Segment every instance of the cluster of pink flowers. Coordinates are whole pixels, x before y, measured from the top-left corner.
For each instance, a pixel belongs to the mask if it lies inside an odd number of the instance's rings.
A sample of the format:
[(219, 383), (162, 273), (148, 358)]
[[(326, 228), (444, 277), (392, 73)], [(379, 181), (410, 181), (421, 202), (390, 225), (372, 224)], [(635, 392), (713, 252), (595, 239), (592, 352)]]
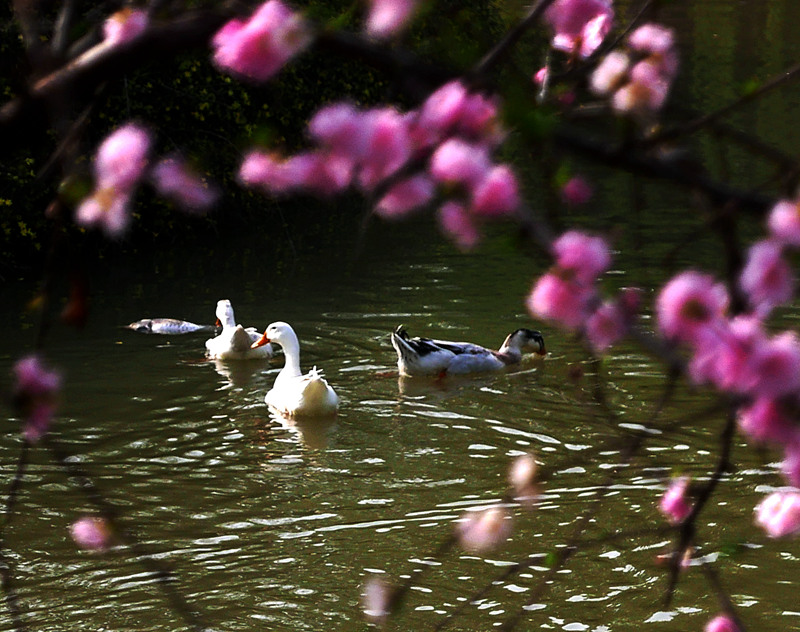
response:
[(615, 298), (602, 301), (597, 286), (598, 278), (610, 268), (611, 254), (608, 245), (602, 237), (590, 235), (579, 231), (568, 231), (555, 240), (551, 248), (555, 265), (536, 281), (527, 299), (528, 308), (532, 315), (555, 322), (569, 330), (582, 332), (591, 346), (598, 352), (603, 352), (613, 345), (629, 331), (639, 307), (639, 292), (632, 288), (624, 290)]
[(367, 0), (369, 8), (365, 29), (368, 34), (376, 39), (386, 39), (397, 35), (401, 33), (414, 15), (418, 4), (417, 0)]
[(23, 418), (24, 423), (23, 434), (27, 441), (32, 443), (37, 441), (48, 432), (56, 409), (56, 401), (61, 388), (61, 377), (59, 373), (46, 367), (38, 356), (31, 355), (21, 358), (14, 366), (15, 381), (14, 390), (14, 401)]
[(615, 50), (608, 54), (597, 67), (591, 77), (590, 86), (594, 93), (609, 98), (614, 111), (622, 114), (649, 115), (660, 110), (665, 102), (678, 70), (678, 57), (673, 32), (668, 28), (655, 24), (645, 24), (629, 35), (627, 51)]
[(492, 152), (503, 139), (496, 101), (482, 94), (472, 92), (460, 81), (452, 81), (434, 92), (418, 109), (404, 113), (390, 107), (363, 109), (346, 102), (329, 105), (318, 111), (309, 122), (309, 134), (316, 148), (290, 156), (254, 150), (245, 157), (239, 175), (242, 182), (274, 195), (301, 191), (328, 196), (340, 193), (352, 186), (378, 199), (374, 211), (383, 218), (400, 218), (431, 203), (438, 191), (448, 197), (438, 211), (441, 228), (463, 248), (474, 247), (480, 238), (479, 225), (484, 220), (514, 215), (520, 204), (519, 186), (510, 166), (493, 162)]
[(278, 73), (289, 60), (307, 47), (312, 39), (309, 25), (300, 15), (292, 10), (279, 0), (270, 0), (263, 4), (246, 20), (234, 19), (225, 24), (213, 37), (212, 44), (214, 50), (213, 61), (217, 67), (238, 77), (260, 82), (266, 81)]
[(151, 144), (151, 136), (148, 130), (137, 124), (130, 123), (121, 127), (107, 137), (99, 147), (94, 160), (95, 189), (76, 209), (76, 221), (83, 226), (100, 226), (108, 234), (115, 237), (124, 233), (128, 226), (130, 218), (129, 206), (134, 192), (148, 165), (148, 156)]
[(586, 59), (600, 46), (611, 29), (614, 17), (614, 13), (611, 0), (555, 0), (547, 9), (544, 17), (553, 30), (552, 47)]

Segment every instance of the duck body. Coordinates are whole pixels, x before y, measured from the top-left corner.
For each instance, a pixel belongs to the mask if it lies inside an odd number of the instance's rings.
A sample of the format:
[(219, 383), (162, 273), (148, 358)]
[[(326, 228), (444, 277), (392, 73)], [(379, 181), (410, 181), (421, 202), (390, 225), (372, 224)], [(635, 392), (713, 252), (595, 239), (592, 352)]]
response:
[(284, 366), (276, 378), (272, 388), (265, 396), (266, 404), (281, 414), (290, 417), (329, 417), (337, 414), (339, 401), (338, 396), (316, 367), (304, 375), (300, 369), (299, 342), (295, 332), (287, 323), (279, 321), (270, 324), (259, 341), (255, 342), (253, 346), (271, 343), (275, 343), (281, 346), (284, 352), (285, 362)]
[(391, 335), (391, 342), (398, 356), (398, 371), (404, 376), (462, 374), (479, 373), (497, 371), (520, 362), (524, 352), (533, 352), (543, 356), (546, 352), (543, 336), (537, 331), (521, 328), (508, 335), (498, 351), (467, 342), (456, 342), (409, 336), (404, 327), (400, 326)]
[(207, 340), (205, 344), (207, 355), (211, 358), (221, 360), (242, 360), (271, 358), (273, 354), (273, 347), (268, 344), (256, 348), (252, 348), (253, 343), (260, 339), (260, 333), (253, 327), (245, 328), (241, 325), (236, 324), (232, 306), (228, 298), (218, 301), (216, 311), (217, 321), (222, 327), (221, 332), (216, 336)]
[(190, 322), (171, 318), (147, 318), (136, 321), (124, 327), (140, 333), (168, 335), (180, 335), (190, 333), (211, 333), (216, 331), (216, 327), (209, 325), (201, 325)]

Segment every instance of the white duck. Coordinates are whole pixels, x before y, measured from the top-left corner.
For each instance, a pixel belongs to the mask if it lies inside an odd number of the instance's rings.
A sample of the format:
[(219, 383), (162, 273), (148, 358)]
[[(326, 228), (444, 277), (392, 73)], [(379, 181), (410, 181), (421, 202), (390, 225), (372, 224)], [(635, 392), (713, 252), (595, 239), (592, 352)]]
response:
[(205, 344), (208, 356), (213, 359), (224, 360), (241, 360), (270, 358), (274, 354), (271, 345), (265, 345), (254, 349), (250, 346), (261, 337), (259, 333), (254, 327), (245, 328), (241, 325), (236, 324), (233, 310), (230, 300), (224, 299), (218, 301), (216, 309), (217, 324), (223, 328), (219, 335), (207, 340)]
[(541, 355), (546, 354), (544, 339), (540, 332), (524, 328), (518, 329), (507, 336), (500, 349), (496, 351), (469, 342), (454, 342), (416, 337), (411, 338), (403, 327), (399, 326), (391, 335), (391, 341), (398, 355), (398, 369), (402, 376), (461, 374), (496, 371), (520, 362), (524, 352), (534, 352)]
[(272, 389), (266, 394), (265, 403), (280, 413), (289, 417), (322, 417), (335, 415), (338, 409), (339, 398), (316, 367), (306, 374), (302, 374), (300, 366), (300, 348), (297, 336), (291, 326), (284, 322), (274, 322), (269, 325), (261, 338), (252, 344), (254, 348), (272, 342), (279, 344), (284, 350), (285, 365), (276, 378)]

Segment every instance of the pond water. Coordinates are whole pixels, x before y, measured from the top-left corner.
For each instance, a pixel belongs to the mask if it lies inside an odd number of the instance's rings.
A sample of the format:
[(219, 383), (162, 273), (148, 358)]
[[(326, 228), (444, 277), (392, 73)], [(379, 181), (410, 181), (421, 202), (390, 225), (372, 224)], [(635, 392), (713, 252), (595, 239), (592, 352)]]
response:
[[(47, 354), (65, 373), (65, 391), (54, 439), (91, 477), (150, 556), (175, 571), (177, 589), (210, 630), (352, 630), (366, 627), (357, 602), (364, 580), (375, 573), (411, 586), (395, 629), (427, 630), (448, 619), (449, 630), (486, 630), (524, 612), (519, 630), (698, 630), (720, 608), (697, 564), (684, 573), (671, 604), (664, 604), (669, 574), (661, 558), (671, 545), (655, 506), (669, 476), (679, 470), (701, 480), (712, 471), (724, 420), (720, 414), (698, 415), (710, 402), (706, 394), (681, 387), (661, 415), (655, 409), (666, 383), (663, 369), (634, 345), (622, 344), (599, 369), (576, 340), (529, 316), (522, 303), (533, 279), (547, 264), (516, 249), (508, 227), (498, 227), (477, 254), (461, 254), (439, 237), (429, 217), (397, 225), (373, 223), (361, 235), (358, 216), (320, 220), (329, 210), (322, 206), (304, 210), (327, 227), (311, 240), (300, 227), (268, 227), (233, 243), (210, 244), (203, 252), (165, 252), (154, 258), (99, 266), (93, 271), (91, 320), (80, 334), (58, 325), (48, 336)], [(5, 552), (14, 568), (14, 585), (31, 629), (174, 630), (187, 628), (159, 588), (155, 575), (125, 546), (100, 556), (77, 550), (68, 536), (69, 524), (94, 508), (41, 445), (33, 448), (13, 520), (5, 528)], [(726, 588), (753, 630), (800, 629), (796, 542), (770, 542), (751, 526), (752, 507), (765, 490), (780, 484), (773, 455), (736, 446), (737, 471), (728, 474), (700, 523), (703, 557), (716, 561)], [(292, 423), (270, 414), (263, 400), (282, 364), (282, 355), (268, 361), (222, 364), (204, 358), (204, 335), (147, 336), (120, 327), (142, 317), (174, 317), (210, 324), (219, 298), (231, 299), (239, 322), (262, 329), (274, 319), (291, 322), (300, 337), (302, 367), (319, 366), (342, 399), (339, 418), (327, 423)], [(467, 340), (495, 348), (517, 326), (541, 329), (550, 354), (502, 374), (464, 379), (399, 379), (388, 334), (401, 323), (414, 335)], [(654, 285), (669, 273), (659, 243), (694, 231), (693, 219), (655, 188), (645, 214), (629, 214), (625, 180), (605, 182), (598, 195), (606, 210), (585, 222), (623, 227), (617, 268), (609, 274), (609, 286)], [(534, 512), (510, 503), (515, 529), (507, 545), (485, 556), (450, 548), (437, 554), (464, 512), (506, 501), (506, 471), (513, 457), (533, 450), (543, 469), (542, 497)], [(687, 10), (671, 5), (669, 17), (706, 34), (716, 22), (724, 47), (743, 47), (757, 25), (780, 23), (799, 11), (792, 2), (754, 3), (702, 2)], [(35, 324), (20, 308), (33, 295), (31, 284), (8, 286), (1, 309), (8, 328), (0, 352), (0, 375), (7, 376), (14, 360), (31, 346)], [(696, 32), (687, 73), (694, 83), (706, 80), (715, 48)], [(5, 487), (13, 477), (21, 443), (15, 432), (0, 438), (0, 465)], [(777, 72), (790, 52), (775, 53), (765, 44), (761, 55), (751, 54), (752, 72)], [(552, 559), (570, 543), (586, 515), (591, 520), (568, 563), (551, 575)], [(694, 85), (698, 109), (734, 97), (721, 86), (708, 93)], [(715, 262), (715, 246), (700, 241), (692, 252)], [(631, 461), (624, 452), (641, 433), (648, 437)], [(602, 383), (610, 414), (592, 395)], [(0, 631), (14, 628), (4, 609), (0, 610)], [(769, 100), (754, 127), (777, 106)], [(746, 5), (762, 20), (744, 19)], [(721, 36), (742, 35), (734, 44)]]

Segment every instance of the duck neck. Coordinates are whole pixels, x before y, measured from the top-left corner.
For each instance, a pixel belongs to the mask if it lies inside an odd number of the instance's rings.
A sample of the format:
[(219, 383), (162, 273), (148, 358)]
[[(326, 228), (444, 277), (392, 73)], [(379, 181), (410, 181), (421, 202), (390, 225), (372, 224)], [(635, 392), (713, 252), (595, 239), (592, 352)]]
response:
[(300, 356), (299, 343), (296, 336), (287, 336), (287, 339), (280, 342), (284, 352), (285, 364), (281, 372), (283, 375), (292, 377), (302, 375), (300, 364)]
[(514, 344), (512, 341), (512, 335), (509, 335), (505, 340), (498, 351), (499, 354), (515, 361), (521, 360), (522, 352), (518, 344)]

